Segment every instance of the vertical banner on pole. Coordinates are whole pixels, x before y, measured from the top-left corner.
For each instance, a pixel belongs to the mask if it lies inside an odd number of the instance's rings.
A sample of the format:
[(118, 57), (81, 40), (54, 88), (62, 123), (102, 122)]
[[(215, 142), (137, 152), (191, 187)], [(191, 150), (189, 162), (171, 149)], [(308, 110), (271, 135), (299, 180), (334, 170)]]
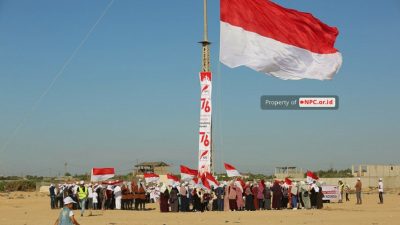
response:
[(211, 172), (211, 153), (212, 149), (211, 148), (211, 140), (212, 110), (211, 100), (212, 86), (212, 72), (200, 72), (201, 96), (201, 106), (200, 115), (199, 138), (199, 164), (198, 162), (199, 167), (198, 169), (200, 174), (207, 172)]

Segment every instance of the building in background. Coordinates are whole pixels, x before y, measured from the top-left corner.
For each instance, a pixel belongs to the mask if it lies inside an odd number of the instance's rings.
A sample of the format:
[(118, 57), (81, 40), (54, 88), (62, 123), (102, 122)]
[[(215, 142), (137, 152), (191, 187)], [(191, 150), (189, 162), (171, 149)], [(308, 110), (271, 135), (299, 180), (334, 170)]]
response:
[(275, 171), (274, 176), (278, 179), (292, 178), (295, 179), (304, 179), (304, 175), (305, 177), (303, 170), (293, 166), (285, 166), (281, 167), (275, 167)]
[(352, 165), (352, 174), (356, 177), (382, 177), (380, 178), (387, 177), (393, 177), (400, 176), (400, 165), (372, 165), (363, 164), (356, 166)]
[(133, 176), (137, 179), (143, 179), (145, 173), (154, 173), (159, 175), (160, 177), (160, 182), (164, 182), (164, 183), (168, 181), (167, 174), (170, 173), (170, 165), (164, 162), (159, 161), (161, 162), (143, 162), (138, 164), (134, 166)]

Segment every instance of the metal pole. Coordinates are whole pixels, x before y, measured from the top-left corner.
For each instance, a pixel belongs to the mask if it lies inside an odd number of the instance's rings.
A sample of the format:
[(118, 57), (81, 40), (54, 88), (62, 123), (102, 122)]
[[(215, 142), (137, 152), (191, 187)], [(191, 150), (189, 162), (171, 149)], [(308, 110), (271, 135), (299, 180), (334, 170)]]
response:
[(199, 42), (202, 44), (202, 72), (209, 72), (210, 70), (210, 54), (209, 45), (211, 44), (208, 40), (208, 33), (207, 14), (207, 0), (204, 0), (204, 15), (203, 13), (204, 19), (204, 34), (203, 41)]
[(208, 41), (208, 31), (207, 29), (208, 25), (207, 20), (207, 0), (204, 0), (204, 16), (203, 14), (204, 18), (203, 16), (204, 20), (204, 41)]

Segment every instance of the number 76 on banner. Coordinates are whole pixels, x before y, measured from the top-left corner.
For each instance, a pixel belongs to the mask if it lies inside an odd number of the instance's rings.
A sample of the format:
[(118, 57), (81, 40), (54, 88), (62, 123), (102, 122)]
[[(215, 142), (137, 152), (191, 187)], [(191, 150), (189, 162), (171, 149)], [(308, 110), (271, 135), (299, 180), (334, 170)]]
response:
[(203, 110), (203, 111), (208, 113), (209, 112), (211, 111), (211, 108), (209, 99), (205, 98), (201, 98), (201, 110)]
[(210, 143), (209, 139), (209, 135), (207, 134), (205, 133), (207, 132), (199, 132), (200, 136), (201, 140), (200, 138), (200, 144), (201, 142), (204, 146), (208, 147)]

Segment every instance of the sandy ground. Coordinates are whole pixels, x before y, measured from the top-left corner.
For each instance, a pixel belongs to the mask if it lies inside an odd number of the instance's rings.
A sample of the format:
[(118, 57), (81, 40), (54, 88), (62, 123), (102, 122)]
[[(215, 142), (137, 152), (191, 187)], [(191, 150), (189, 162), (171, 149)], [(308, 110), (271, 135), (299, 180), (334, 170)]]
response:
[[(393, 225), (400, 224), (400, 196), (395, 194), (389, 194), (385, 195), (385, 204), (381, 205), (377, 204), (378, 200), (378, 194), (372, 194), (368, 195), (364, 195), (364, 205), (355, 205), (355, 196), (351, 195), (351, 202), (340, 204), (335, 203), (325, 204), (323, 210), (302, 210), (294, 211), (290, 210), (274, 211), (240, 212), (216, 212), (194, 213), (160, 213), (156, 204), (148, 204), (147, 208), (154, 208), (151, 210), (142, 212), (132, 211), (95, 211), (93, 216), (88, 216), (87, 211), (85, 217), (80, 217), (79, 212), (75, 211), (76, 219), (83, 225), (118, 225), (137, 224), (156, 225), (181, 224), (188, 225), (211, 224), (258, 224), (266, 225), (270, 224), (295, 225), (299, 224), (316, 225), (338, 225), (350, 224), (353, 225)], [(53, 224), (59, 213), (59, 210), (53, 210), (49, 209), (49, 197), (43, 194), (35, 193), (21, 193), (0, 194), (0, 225), (38, 225)]]

